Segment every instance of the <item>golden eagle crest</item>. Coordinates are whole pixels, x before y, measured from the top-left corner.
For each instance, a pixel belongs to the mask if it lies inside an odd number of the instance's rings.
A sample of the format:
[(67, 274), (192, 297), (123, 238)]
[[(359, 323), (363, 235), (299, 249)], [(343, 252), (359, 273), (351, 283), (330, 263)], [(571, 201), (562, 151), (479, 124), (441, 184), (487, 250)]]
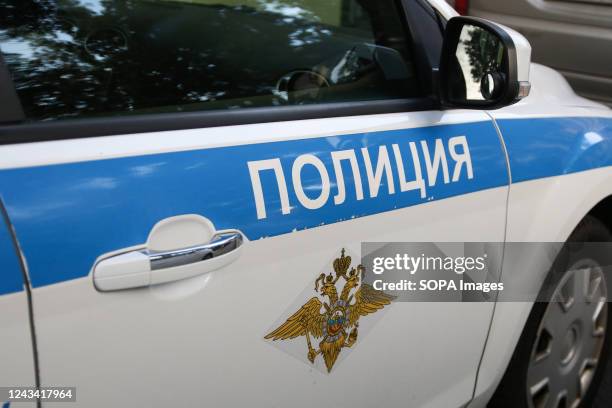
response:
[[(376, 312), (391, 302), (395, 297), (375, 289), (370, 284), (362, 283), (365, 271), (363, 264), (349, 270), (351, 263), (351, 256), (345, 256), (345, 250), (342, 249), (340, 258), (334, 259), (333, 266), (335, 276), (331, 273), (327, 275), (323, 273), (316, 279), (314, 289), (316, 293), (320, 291), (321, 297), (327, 297), (328, 301), (321, 301), (318, 296), (313, 297), (276, 329), (267, 335), (264, 339), (279, 340), (285, 340), (305, 336), (308, 348), (307, 356), (309, 361), (314, 364), (317, 355), (322, 354), (328, 372), (330, 372), (342, 349), (346, 347), (352, 347), (357, 340), (358, 332), (358, 321), (360, 317)], [(336, 283), (341, 277), (345, 282), (339, 297), (336, 287)], [(319, 349), (312, 348), (311, 337), (323, 339), (319, 342)]]

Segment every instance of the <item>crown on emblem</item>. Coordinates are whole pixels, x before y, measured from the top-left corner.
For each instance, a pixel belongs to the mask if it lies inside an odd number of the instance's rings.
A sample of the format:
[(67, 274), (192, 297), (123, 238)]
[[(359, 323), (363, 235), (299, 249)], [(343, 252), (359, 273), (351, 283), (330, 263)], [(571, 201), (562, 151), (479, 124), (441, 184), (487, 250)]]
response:
[[(341, 252), (341, 258), (336, 258), (333, 262), (333, 266), (335, 273), (335, 278), (333, 273), (328, 274), (322, 273), (315, 282), (315, 290), (318, 291), (320, 283), (322, 288), (326, 287), (328, 288), (336, 284), (336, 283), (341, 277), (348, 280), (347, 273), (349, 268), (352, 260), (350, 256), (345, 256), (345, 249), (343, 248)], [(352, 271), (351, 275), (355, 274), (354, 273), (354, 267)]]
[(343, 248), (341, 252), (341, 257), (334, 260), (333, 264), (334, 272), (335, 270), (337, 276), (346, 276), (347, 271), (350, 266), (352, 261), (350, 256), (345, 256), (345, 249)]

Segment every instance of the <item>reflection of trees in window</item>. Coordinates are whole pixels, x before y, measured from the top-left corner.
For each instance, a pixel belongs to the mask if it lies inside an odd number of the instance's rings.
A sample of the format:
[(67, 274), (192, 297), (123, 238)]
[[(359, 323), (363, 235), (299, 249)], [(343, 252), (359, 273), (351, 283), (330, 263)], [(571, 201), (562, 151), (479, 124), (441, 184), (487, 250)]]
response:
[(22, 99), (28, 102), (23, 106), (29, 114), (31, 109), (46, 111), (49, 107), (62, 108), (83, 105), (87, 97), (85, 93), (72, 93), (70, 85), (76, 83), (88, 83), (87, 88), (96, 80), (91, 77), (78, 74), (88, 62), (75, 60), (74, 56), (79, 47), (70, 21), (59, 20), (58, 10), (53, 2), (43, 1), (24, 2), (17, 0), (12, 2), (3, 1), (0, 7), (4, 10), (8, 7), (13, 12), (5, 13), (0, 21), (2, 30), (0, 39), (2, 43), (5, 60), (13, 73), (16, 86)]
[(475, 82), (480, 82), (485, 73), (495, 70), (496, 71), (500, 68), (502, 51), (502, 45), (499, 39), (495, 36), (487, 31), (477, 27), (475, 27), (469, 31), (467, 36), (469, 39), (462, 41), (469, 59), (471, 68), (471, 74)]
[[(389, 15), (380, 11), (389, 8), (393, 1), (335, 0), (316, 2), (316, 8), (308, 8), (308, 1), (296, 0), (155, 0), (0, 0), (0, 46), (28, 118), (42, 119), (128, 113), (135, 111), (171, 111), (269, 106), (284, 103), (273, 94), (277, 81), (290, 71), (315, 67), (338, 58), (359, 43), (389, 42)], [(349, 2), (363, 11), (353, 13), (369, 23), (369, 27), (343, 27), (341, 13)], [(328, 14), (319, 14), (318, 9), (329, 10)], [(334, 20), (338, 25), (324, 23)], [(332, 3), (335, 11), (329, 11)]]
[(254, 106), (258, 103), (253, 97), (268, 97), (262, 104), (270, 106), (275, 83), (282, 75), (294, 69), (317, 65), (325, 55), (331, 55), (347, 48), (336, 41), (337, 48), (320, 45), (333, 34), (327, 27), (316, 22), (316, 18), (292, 5), (283, 6), (279, 1), (271, 3), (272, 10), (241, 6), (203, 5), (177, 2), (113, 0), (82, 1), (76, 0), (0, 0), (0, 45), (28, 117), (41, 118), (69, 117), (105, 113), (122, 113), (145, 109), (184, 110), (191, 104), (227, 100), (220, 108)]

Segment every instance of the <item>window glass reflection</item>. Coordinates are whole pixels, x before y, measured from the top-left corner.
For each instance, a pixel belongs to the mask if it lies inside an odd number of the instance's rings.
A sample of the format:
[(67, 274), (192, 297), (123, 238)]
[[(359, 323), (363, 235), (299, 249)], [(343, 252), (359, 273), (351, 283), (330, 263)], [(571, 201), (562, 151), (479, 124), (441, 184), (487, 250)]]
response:
[(457, 46), (456, 55), (465, 84), (465, 97), (469, 100), (485, 100), (481, 86), (484, 79), (487, 73), (501, 71), (504, 53), (504, 46), (500, 39), (492, 33), (479, 27), (471, 25), (466, 25), (462, 29), (458, 45)]
[(168, 1), (124, 0), (0, 0), (0, 47), (27, 116), (31, 119), (51, 119), (101, 115), (225, 109), (412, 97), (420, 94), (408, 41), (395, 0), (172, 0)]

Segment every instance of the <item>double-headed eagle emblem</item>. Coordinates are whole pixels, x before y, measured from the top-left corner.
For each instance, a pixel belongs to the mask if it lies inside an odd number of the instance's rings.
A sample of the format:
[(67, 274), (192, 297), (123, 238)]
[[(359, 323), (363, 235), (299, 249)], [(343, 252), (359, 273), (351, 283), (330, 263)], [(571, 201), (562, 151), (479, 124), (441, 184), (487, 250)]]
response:
[[(336, 275), (322, 273), (315, 281), (315, 292), (320, 293), (322, 298), (327, 297), (329, 301), (314, 296), (280, 326), (264, 338), (274, 340), (285, 340), (305, 336), (308, 348), (307, 358), (313, 364), (318, 355), (322, 354), (328, 372), (330, 372), (342, 349), (346, 347), (352, 347), (357, 340), (358, 332), (358, 321), (360, 317), (376, 312), (390, 303), (395, 297), (375, 289), (370, 285), (363, 282), (365, 271), (363, 264), (349, 270), (352, 257), (344, 255), (346, 250), (342, 249), (340, 258), (334, 259), (333, 266)], [(345, 281), (344, 286), (339, 297), (337, 291), (336, 284), (341, 278)], [(311, 337), (321, 338), (318, 351), (312, 346)]]

